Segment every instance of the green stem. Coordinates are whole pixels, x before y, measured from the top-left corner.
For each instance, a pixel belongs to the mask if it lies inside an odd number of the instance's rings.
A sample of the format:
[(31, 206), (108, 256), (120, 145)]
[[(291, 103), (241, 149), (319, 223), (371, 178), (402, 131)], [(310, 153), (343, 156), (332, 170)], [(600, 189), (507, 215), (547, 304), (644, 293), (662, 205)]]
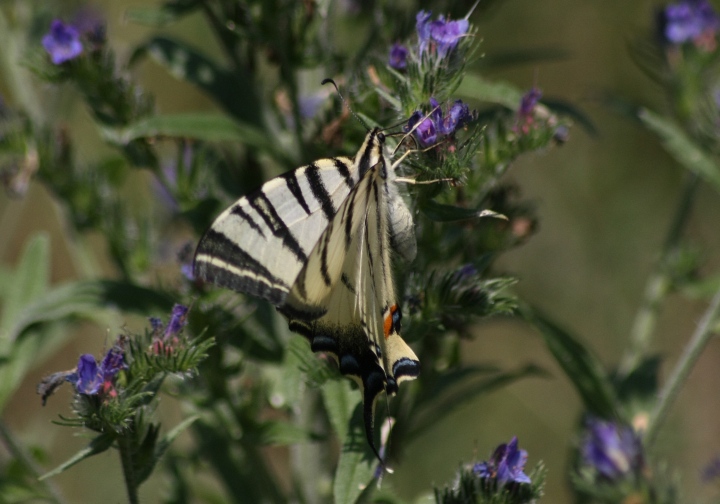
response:
[(39, 479), (43, 471), (41, 469), (30, 456), (5, 423), (0, 420), (0, 439), (9, 453), (16, 459), (22, 463), (32, 474), (38, 483), (43, 486), (46, 493), (46, 499), (57, 504), (63, 504), (64, 500), (54, 485), (48, 481)]
[(715, 295), (701, 320), (684, 352), (661, 392), (654, 410), (651, 415), (648, 427), (644, 437), (646, 445), (650, 446), (656, 437), (659, 429), (667, 416), (668, 411), (690, 372), (707, 344), (716, 332), (716, 327), (720, 313), (720, 289)]
[(124, 478), (125, 483), (128, 496), (128, 502), (131, 504), (139, 504), (138, 486), (135, 480), (132, 459), (132, 444), (130, 438), (130, 432), (117, 438)]
[(646, 285), (641, 305), (634, 320), (630, 336), (630, 346), (622, 360), (618, 370), (619, 376), (623, 377), (629, 375), (638, 365), (650, 344), (662, 303), (669, 291), (672, 283), (668, 265), (677, 251), (682, 235), (690, 216), (693, 201), (699, 186), (700, 178), (695, 174), (690, 174), (686, 180), (681, 199), (666, 238), (660, 258)]

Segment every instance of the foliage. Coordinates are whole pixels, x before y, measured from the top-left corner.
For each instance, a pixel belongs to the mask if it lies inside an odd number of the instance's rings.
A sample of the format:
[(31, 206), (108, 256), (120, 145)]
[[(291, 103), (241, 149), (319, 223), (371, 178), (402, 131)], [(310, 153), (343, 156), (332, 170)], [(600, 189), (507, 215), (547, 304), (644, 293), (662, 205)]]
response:
[[(23, 67), (0, 57), (8, 100), (0, 102), (0, 171), (7, 193), (22, 199), (33, 184), (44, 187), (59, 210), (73, 260), (82, 272), (80, 280), (52, 285), (49, 238), (40, 232), (25, 244), (17, 265), (0, 267), (0, 410), (35, 365), (48, 375), (39, 388), (43, 402), (66, 381), (74, 386), (71, 416), (63, 416), (50, 428), (89, 432), (93, 438), (73, 456), (45, 474), (13, 433), (0, 421), (2, 439), (9, 453), (0, 482), (0, 501), (64, 500), (50, 483), (52, 477), (113, 448), (119, 454), (129, 502), (138, 502), (140, 485), (161, 471), (171, 487), (166, 502), (402, 502), (392, 492), (392, 475), (379, 464), (365, 441), (359, 392), (326, 357), (313, 354), (302, 337), (290, 334), (285, 320), (266, 302), (216, 288), (192, 276), (192, 250), (218, 212), (272, 176), (317, 159), (356, 152), (369, 126), (386, 126), (389, 147), (407, 184), (407, 197), (416, 220), (418, 255), (412, 264), (395, 261), (396, 281), (403, 307), (403, 337), (413, 346), (423, 366), (419, 380), (404, 385), (385, 413), (387, 429), (379, 444), (389, 467), (402, 464), (405, 447), (468, 401), (529, 377), (548, 375), (535, 363), (507, 367), (467, 363), (461, 348), (480, 319), (509, 316), (537, 329), (548, 352), (583, 402), (568, 480), (579, 502), (679, 502), (678, 484), (651, 450), (678, 390), (719, 323), (720, 297), (716, 281), (702, 282), (693, 248), (682, 240), (688, 214), (701, 181), (718, 190), (718, 33), (720, 21), (704, 3), (687, 40), (646, 38), (632, 47), (637, 61), (668, 93), (668, 114), (634, 106), (632, 113), (689, 173), (685, 193), (648, 286), (626, 354), (617, 367), (607, 368), (584, 339), (515, 295), (516, 278), (499, 267), (499, 258), (528, 241), (538, 229), (534, 207), (505, 176), (517, 158), (566, 143), (573, 121), (593, 132), (591, 121), (568, 101), (544, 99), (539, 88), (524, 90), (486, 76), (477, 20), (485, 11), (421, 10), (420, 3), (175, 0), (127, 10), (125, 20), (152, 27), (154, 33), (122, 56), (97, 12), (44, 4), (28, 11), (16, 0), (0, 7), (0, 39)], [(454, 482), (434, 492), (436, 502), (534, 503), (542, 498), (547, 471), (541, 461), (527, 476), (522, 471), (527, 455), (514, 440), (495, 451), (493, 464), (462, 466)], [(682, 289), (713, 299), (674, 372), (662, 383), (650, 340), (661, 302)], [(132, 314), (151, 318), (144, 331), (123, 330), (100, 362), (91, 354), (55, 373), (43, 363), (68, 340), (80, 320), (115, 329)], [(194, 88), (216, 107), (212, 112), (165, 112), (138, 83), (136, 68), (150, 61)], [(37, 83), (80, 101), (105, 148), (97, 158), (85, 161), (82, 134), (46, 108)], [(214, 36), (218, 50), (202, 49), (164, 29), (198, 22)], [(165, 396), (176, 398), (184, 418), (165, 433), (157, 417), (158, 401)], [(531, 50), (508, 58), (515, 62), (555, 57), (558, 52)], [(178, 448), (173, 442), (186, 431), (192, 439)], [(668, 25), (680, 22), (671, 9), (664, 11)], [(281, 470), (269, 448), (282, 452)], [(340, 89), (320, 85), (329, 76)], [(166, 325), (156, 317), (171, 312)], [(515, 476), (501, 478), (501, 466)]]

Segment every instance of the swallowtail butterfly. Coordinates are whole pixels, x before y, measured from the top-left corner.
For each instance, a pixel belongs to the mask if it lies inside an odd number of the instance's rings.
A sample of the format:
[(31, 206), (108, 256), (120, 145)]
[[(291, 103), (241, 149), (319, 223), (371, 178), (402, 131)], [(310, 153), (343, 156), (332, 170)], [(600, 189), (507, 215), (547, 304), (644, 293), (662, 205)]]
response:
[(363, 401), (363, 419), (368, 442), (377, 456), (373, 433), (374, 403), (381, 393), (395, 394), (401, 381), (417, 378), (420, 370), (419, 358), (400, 336), (401, 312), (394, 290), (391, 267), (391, 248), (407, 260), (415, 258), (416, 246), (412, 216), (398, 191), (394, 165), (384, 155), (385, 135), (375, 127), (367, 135), (355, 158), (339, 157), (319, 160), (270, 180), (254, 192), (238, 200), (218, 217), (200, 241), (195, 254), (194, 271), (197, 277), (234, 290), (267, 299), (288, 319), (290, 329), (308, 338), (313, 351), (326, 352), (334, 357), (342, 373), (359, 383)]

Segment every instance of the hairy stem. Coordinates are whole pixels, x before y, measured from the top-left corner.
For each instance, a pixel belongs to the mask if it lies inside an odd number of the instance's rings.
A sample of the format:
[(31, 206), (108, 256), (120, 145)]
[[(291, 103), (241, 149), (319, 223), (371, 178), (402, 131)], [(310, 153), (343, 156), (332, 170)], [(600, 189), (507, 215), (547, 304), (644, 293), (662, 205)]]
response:
[(125, 483), (128, 496), (128, 500), (129, 504), (139, 504), (138, 486), (136, 484), (132, 460), (132, 448), (129, 434), (121, 436), (117, 439)]
[(64, 500), (57, 490), (56, 487), (46, 480), (39, 480), (42, 471), (16, 438), (12, 432), (4, 422), (0, 420), (0, 439), (7, 450), (12, 456), (26, 466), (29, 471), (35, 476), (37, 483), (43, 487), (46, 492), (45, 498), (49, 501), (58, 504), (63, 504)]
[(690, 174), (686, 181), (680, 201), (673, 221), (668, 231), (660, 258), (647, 282), (641, 304), (633, 323), (630, 338), (630, 346), (623, 358), (617, 373), (622, 377), (627, 376), (636, 368), (649, 346), (656, 325), (662, 302), (667, 295), (671, 287), (671, 280), (668, 265), (672, 258), (677, 252), (682, 235), (690, 216), (693, 201), (698, 189), (700, 180), (696, 174)]
[(651, 415), (648, 427), (645, 436), (645, 442), (647, 446), (651, 445), (656, 437), (659, 429), (667, 416), (668, 411), (702, 352), (709, 341), (716, 332), (716, 328), (720, 311), (720, 289), (715, 295), (691, 338), (675, 368), (661, 391), (655, 408)]

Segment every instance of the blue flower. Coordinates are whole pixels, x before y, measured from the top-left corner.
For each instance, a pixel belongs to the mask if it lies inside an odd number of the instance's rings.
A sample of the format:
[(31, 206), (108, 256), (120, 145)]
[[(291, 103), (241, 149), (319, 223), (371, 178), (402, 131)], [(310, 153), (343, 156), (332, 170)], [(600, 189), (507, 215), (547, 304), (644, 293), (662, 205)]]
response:
[(473, 470), (474, 474), (481, 478), (492, 479), (496, 479), (499, 486), (503, 486), (508, 483), (531, 483), (530, 479), (523, 471), (528, 456), (526, 450), (518, 449), (518, 441), (517, 437), (513, 437), (509, 443), (499, 445), (494, 452), (491, 460), (486, 462), (479, 463), (474, 465)]
[(421, 10), (416, 16), (416, 27), (419, 43), (419, 53), (423, 53), (426, 49), (431, 37), (431, 32), (430, 21), (431, 13)]
[(70, 374), (66, 377), (66, 381), (74, 384), (77, 392), (87, 395), (98, 395), (101, 391), (110, 393), (113, 389), (113, 381), (118, 372), (127, 367), (124, 361), (124, 352), (117, 345), (109, 350), (99, 365), (93, 355), (89, 354), (84, 354), (80, 356), (75, 372)]
[(432, 38), (436, 41), (438, 54), (441, 57), (445, 57), (449, 51), (455, 48), (460, 38), (467, 33), (469, 26), (468, 20), (464, 19), (456, 21), (445, 21), (444, 17), (440, 15), (439, 19), (431, 23), (431, 32)]
[(542, 95), (542, 91), (538, 88), (534, 86), (522, 96), (521, 101), (518, 112), (519, 115), (526, 117), (532, 115), (532, 114)]
[(164, 337), (166, 339), (177, 336), (182, 329), (187, 323), (186, 318), (188, 310), (186, 306), (179, 304), (175, 304), (172, 309), (170, 321), (168, 323)]
[(457, 128), (462, 126), (471, 116), (469, 109), (469, 107), (460, 100), (457, 99), (440, 123), (440, 132), (445, 135), (451, 135)]
[(691, 41), (696, 41), (708, 36), (714, 36), (720, 29), (720, 19), (713, 9), (711, 4), (706, 0), (684, 0), (678, 3), (669, 5), (659, 14), (659, 20), (661, 35), (665, 41), (675, 44), (680, 44)]
[(407, 48), (401, 44), (395, 43), (392, 47), (390, 51), (389, 58), (389, 64), (392, 68), (400, 70), (406, 68), (407, 64), (407, 59), (409, 52)]
[(423, 10), (416, 15), (416, 29), (419, 41), (419, 53), (423, 53), (429, 46), (430, 42), (434, 42), (439, 57), (445, 57), (451, 50), (455, 48), (460, 38), (467, 34), (469, 27), (469, 21), (465, 19), (455, 21), (447, 20), (442, 15), (434, 21), (430, 21), (431, 13)]
[(582, 453), (585, 464), (596, 469), (599, 474), (605, 478), (613, 480), (638, 470), (642, 465), (642, 449), (640, 440), (633, 430), (628, 426), (598, 419), (592, 418), (587, 423), (587, 432), (584, 438), (582, 449)]
[(452, 134), (460, 127), (473, 117), (467, 105), (460, 100), (457, 100), (445, 115), (436, 99), (430, 98), (431, 113), (426, 117), (421, 111), (415, 111), (404, 128), (406, 132), (412, 130), (419, 121), (421, 121), (420, 125), (416, 127), (414, 131), (415, 135), (423, 146), (428, 146), (434, 144), (437, 140), (439, 135), (447, 136)]
[(714, 481), (720, 479), (720, 456), (716, 456), (704, 467), (701, 474), (701, 478), (704, 483), (709, 483)]
[(426, 117), (417, 127), (415, 131), (416, 135), (420, 141), (424, 146), (428, 146), (434, 144), (437, 139), (437, 129), (433, 120), (430, 117)]
[(83, 52), (83, 48), (78, 30), (70, 24), (66, 25), (60, 20), (55, 19), (51, 25), (50, 32), (45, 35), (42, 40), (42, 44), (49, 55), (53, 64), (58, 65), (75, 58)]

